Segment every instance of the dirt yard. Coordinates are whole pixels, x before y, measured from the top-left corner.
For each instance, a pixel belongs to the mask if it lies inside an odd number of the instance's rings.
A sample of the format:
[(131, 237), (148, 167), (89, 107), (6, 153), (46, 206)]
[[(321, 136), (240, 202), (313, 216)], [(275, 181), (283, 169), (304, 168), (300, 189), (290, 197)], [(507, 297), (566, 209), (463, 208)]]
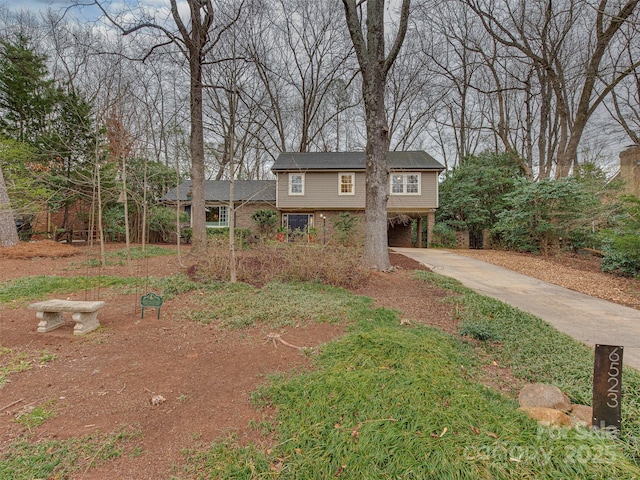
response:
[[(265, 336), (272, 332), (263, 326), (241, 330), (221, 330), (214, 326), (180, 321), (178, 312), (188, 305), (188, 299), (178, 297), (165, 303), (160, 321), (153, 310), (140, 319), (139, 294), (118, 295), (105, 291), (79, 292), (69, 298), (106, 300), (107, 305), (99, 314), (102, 330), (85, 336), (73, 336), (71, 323), (46, 334), (37, 333), (35, 312), (27, 309), (25, 302), (0, 306), (0, 346), (25, 353), (29, 359), (39, 359), (44, 351), (57, 355), (56, 359), (11, 376), (10, 382), (0, 389), (0, 452), (7, 444), (30, 433), (14, 420), (25, 407), (55, 401), (55, 416), (31, 432), (33, 440), (77, 437), (94, 432), (111, 432), (126, 424), (142, 433), (135, 443), (142, 448), (134, 455), (130, 452), (104, 465), (85, 470), (74, 478), (91, 479), (169, 479), (172, 466), (182, 462), (181, 449), (199, 446), (233, 433), (241, 441), (260, 441), (260, 437), (247, 424), (269, 413), (255, 411), (250, 404), (249, 395), (269, 374), (307, 368), (309, 360), (296, 349), (265, 341)], [(32, 275), (103, 275), (138, 276), (169, 275), (183, 269), (175, 255), (135, 261), (132, 269), (122, 265), (90, 269), (81, 266), (93, 254), (86, 248), (40, 242), (29, 246), (30, 251), (0, 249), (0, 281)], [(543, 279), (640, 309), (640, 286), (638, 280), (614, 279), (599, 272), (595, 258), (563, 257), (547, 259), (497, 252), (459, 252), (538, 276), (547, 275)], [(451, 304), (439, 302), (444, 293), (411, 278), (410, 270), (422, 267), (405, 257), (393, 253), (391, 262), (400, 268), (394, 273), (373, 273), (368, 283), (356, 292), (376, 299), (378, 305), (401, 309), (403, 321), (430, 324), (454, 334), (457, 326)], [(345, 332), (339, 327), (321, 323), (276, 331), (290, 344), (311, 347), (325, 343)], [(152, 406), (152, 398), (158, 394), (165, 400)]]

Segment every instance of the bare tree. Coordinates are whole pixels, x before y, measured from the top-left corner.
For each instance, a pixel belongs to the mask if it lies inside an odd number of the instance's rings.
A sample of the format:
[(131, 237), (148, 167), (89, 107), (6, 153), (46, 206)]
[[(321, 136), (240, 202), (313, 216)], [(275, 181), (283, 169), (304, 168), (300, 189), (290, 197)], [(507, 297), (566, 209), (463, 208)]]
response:
[(19, 240), (16, 226), (13, 214), (13, 210), (11, 207), (4, 178), (0, 164), (0, 246), (14, 246), (18, 244)]
[[(387, 76), (399, 52), (407, 32), (410, 4), (410, 0), (403, 0), (399, 14), (398, 29), (394, 41), (388, 53), (385, 47), (385, 37), (384, 0), (369, 0), (356, 2), (356, 0), (343, 0), (347, 25), (354, 47), (360, 68), (362, 79), (362, 88), (366, 117), (367, 144), (366, 150), (365, 262), (368, 267), (379, 270), (390, 270), (390, 263), (388, 249), (387, 226), (388, 177), (387, 154), (389, 150), (390, 140), (385, 103), (385, 89)], [(366, 2), (366, 15), (362, 10), (362, 6)]]
[(190, 116), (191, 130), (190, 139), (191, 165), (191, 206), (193, 255), (197, 256), (206, 254), (206, 221), (204, 187), (205, 177), (205, 158), (203, 124), (203, 90), (202, 73), (207, 55), (236, 20), (241, 10), (241, 4), (237, 9), (235, 17), (224, 18), (222, 24), (214, 29), (214, 10), (212, 0), (186, 0), (190, 14), (186, 21), (181, 17), (177, 0), (170, 0), (170, 12), (178, 32), (172, 30), (161, 24), (142, 20), (131, 27), (125, 28), (112, 18), (99, 1), (95, 2), (110, 21), (119, 28), (123, 36), (149, 28), (162, 32), (167, 38), (167, 43), (153, 45), (151, 52), (163, 45), (175, 44), (188, 62), (190, 85)]
[[(605, 106), (614, 120), (619, 124), (627, 138), (636, 145), (640, 145), (640, 67), (637, 67), (613, 89), (611, 98), (609, 102), (605, 102)], [(640, 51), (637, 40), (639, 33), (640, 23), (629, 23), (622, 36), (621, 48), (611, 63), (633, 65), (635, 59), (640, 58)]]
[(354, 107), (353, 103), (346, 102), (344, 96), (339, 103), (335, 101), (336, 86), (340, 83), (348, 87), (356, 76), (356, 69), (352, 57), (352, 47), (340, 22), (339, 0), (320, 2), (311, 2), (304, 0), (280, 0), (264, 5), (265, 9), (253, 18), (252, 35), (247, 38), (247, 55), (254, 62), (258, 78), (262, 81), (266, 97), (263, 106), (270, 113), (265, 117), (271, 128), (274, 147), (280, 151), (292, 150), (301, 152), (322, 149), (327, 146), (326, 136), (330, 127), (332, 132), (337, 117), (346, 109)]
[(388, 76), (386, 92), (386, 101), (390, 133), (390, 150), (403, 150), (420, 149), (425, 139), (425, 134), (434, 118), (436, 107), (442, 102), (447, 90), (438, 84), (433, 70), (429, 68), (429, 63), (424, 55), (420, 55), (420, 45), (421, 41), (416, 30), (408, 33), (403, 46), (403, 53), (399, 54)]
[[(547, 142), (547, 149), (540, 145), (538, 151), (546, 157), (540, 166), (542, 177), (551, 173), (549, 161), (555, 158), (554, 173), (557, 178), (566, 177), (577, 164), (580, 143), (589, 120), (614, 87), (639, 66), (637, 59), (626, 65), (611, 65), (603, 61), (622, 27), (631, 19), (637, 8), (638, 0), (619, 1), (601, 0), (595, 5), (583, 0), (568, 0), (561, 2), (494, 1), (482, 0), (461, 0), (475, 13), (488, 33), (514, 57), (520, 55), (531, 65), (538, 81), (540, 90), (544, 93), (541, 114), (543, 123), (540, 129), (541, 139)], [(605, 70), (615, 71), (607, 81), (603, 82)], [(551, 144), (553, 152), (548, 151)]]

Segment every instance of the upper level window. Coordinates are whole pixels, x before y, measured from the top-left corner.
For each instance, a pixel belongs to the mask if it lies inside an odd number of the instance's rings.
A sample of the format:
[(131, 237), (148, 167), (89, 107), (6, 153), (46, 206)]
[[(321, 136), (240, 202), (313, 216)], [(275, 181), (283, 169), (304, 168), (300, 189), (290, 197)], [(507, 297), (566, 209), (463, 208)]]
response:
[(338, 174), (339, 181), (339, 185), (338, 194), (341, 195), (355, 195), (355, 173), (342, 173), (342, 172)]
[(394, 173), (390, 175), (391, 185), (391, 194), (398, 195), (420, 195), (420, 173), (408, 173), (402, 174)]
[(304, 195), (304, 173), (289, 173), (289, 195)]

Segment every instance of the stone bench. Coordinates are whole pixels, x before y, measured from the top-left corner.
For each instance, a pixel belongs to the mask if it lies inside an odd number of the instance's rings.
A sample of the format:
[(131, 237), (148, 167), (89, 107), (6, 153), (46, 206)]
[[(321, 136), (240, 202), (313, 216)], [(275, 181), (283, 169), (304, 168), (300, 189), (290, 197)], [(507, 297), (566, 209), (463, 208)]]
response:
[(41, 333), (45, 333), (60, 327), (66, 324), (61, 314), (64, 312), (71, 312), (73, 321), (75, 322), (74, 333), (76, 335), (87, 333), (99, 328), (99, 322), (97, 318), (98, 310), (105, 305), (105, 301), (81, 301), (52, 299), (50, 300), (31, 304), (28, 308), (37, 311), (36, 315), (39, 321), (37, 332)]

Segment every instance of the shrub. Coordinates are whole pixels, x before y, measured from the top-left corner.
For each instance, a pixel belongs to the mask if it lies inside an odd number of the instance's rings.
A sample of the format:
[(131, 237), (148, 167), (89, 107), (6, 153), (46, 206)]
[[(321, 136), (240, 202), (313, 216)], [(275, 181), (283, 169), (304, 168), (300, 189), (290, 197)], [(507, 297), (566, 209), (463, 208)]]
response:
[(184, 240), (186, 243), (190, 243), (193, 233), (193, 231), (191, 227), (181, 228), (181, 235)]
[(258, 228), (261, 235), (270, 236), (272, 235), (276, 224), (278, 220), (278, 213), (271, 209), (256, 209), (251, 215), (251, 220), (255, 223)]
[[(292, 244), (268, 243), (238, 253), (237, 276), (238, 281), (261, 286), (273, 281), (292, 281), (315, 282), (342, 287), (354, 287), (360, 285), (367, 279), (369, 272), (361, 266), (361, 252), (353, 248), (338, 246), (325, 246), (309, 243)], [(218, 240), (210, 241), (210, 248), (215, 250), (215, 255), (208, 255), (207, 263), (200, 266), (198, 275), (213, 280), (228, 281), (230, 274), (229, 250)]]
[[(176, 231), (176, 212), (173, 208), (158, 206), (156, 206), (151, 208), (148, 219), (149, 225), (149, 231), (156, 233), (161, 237), (164, 242), (169, 241), (170, 234)], [(179, 219), (181, 223), (185, 223), (189, 221), (189, 215), (185, 212), (181, 212)]]
[(359, 224), (359, 217), (355, 216), (348, 212), (341, 212), (332, 221), (334, 227), (336, 240), (341, 245), (345, 246), (353, 244), (354, 234)]
[(445, 223), (439, 222), (434, 225), (432, 232), (432, 238), (430, 241), (430, 245), (437, 247), (443, 247), (450, 248), (456, 246), (456, 233), (454, 229), (450, 227)]
[(603, 246), (603, 250), (604, 255), (601, 261), (601, 271), (608, 273), (612, 273), (616, 275), (631, 277), (640, 275), (640, 260), (634, 258), (624, 253), (626, 252), (616, 250), (611, 244)]
[(580, 182), (573, 178), (555, 180), (546, 179), (535, 183), (524, 180), (519, 181), (515, 191), (503, 197), (511, 207), (498, 214), (498, 220), (492, 231), (506, 247), (515, 250), (546, 254), (559, 248), (562, 242), (571, 244), (585, 238), (591, 228), (601, 203), (588, 184)]
[(640, 229), (640, 199), (632, 196), (627, 196), (622, 198), (623, 203), (620, 213), (613, 217), (613, 227), (602, 232), (604, 258), (601, 263), (601, 269), (605, 272), (609, 272), (624, 276), (640, 276), (640, 237), (638, 233)]
[(507, 208), (508, 203), (505, 199), (505, 195), (514, 191), (517, 183), (523, 176), (518, 163), (512, 155), (508, 153), (485, 152), (481, 154), (464, 158), (459, 166), (450, 171), (439, 187), (440, 207), (436, 213), (436, 220), (446, 224), (455, 230), (481, 231), (492, 227), (496, 223), (498, 214)]
[(116, 241), (120, 235), (125, 235), (124, 210), (123, 205), (119, 204), (106, 207), (103, 211), (103, 226), (106, 237), (111, 241)]
[[(247, 246), (247, 241), (252, 235), (251, 229), (246, 228), (238, 228), (234, 229), (235, 234), (236, 245)], [(210, 240), (219, 239), (227, 239), (229, 235), (229, 227), (225, 227), (221, 228), (207, 228), (207, 235)]]

